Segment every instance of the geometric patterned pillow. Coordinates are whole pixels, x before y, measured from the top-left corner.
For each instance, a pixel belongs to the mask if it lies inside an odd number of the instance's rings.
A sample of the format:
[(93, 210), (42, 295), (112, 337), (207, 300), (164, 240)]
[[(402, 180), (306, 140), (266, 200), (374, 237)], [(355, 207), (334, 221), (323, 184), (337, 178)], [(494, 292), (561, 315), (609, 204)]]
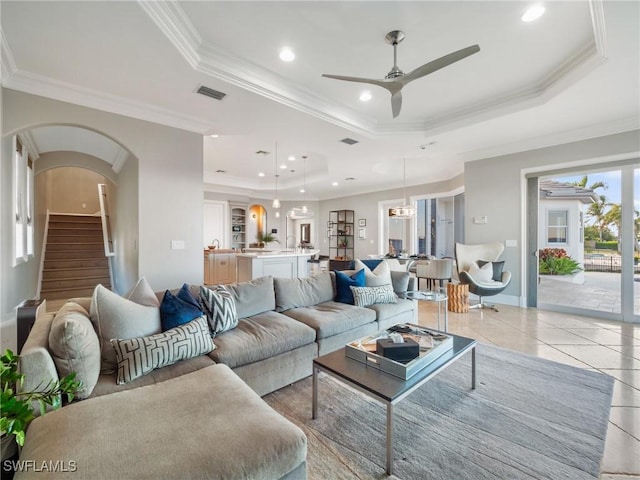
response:
[(174, 364), (179, 361), (206, 354), (214, 350), (215, 346), (212, 341), (205, 318), (201, 316), (188, 323), (155, 335), (128, 339), (110, 339), (115, 351), (117, 360), (117, 384), (123, 384), (145, 375), (155, 369)]
[(235, 328), (238, 324), (238, 318), (236, 305), (232, 294), (223, 285), (219, 285), (212, 289), (200, 286), (200, 296), (207, 311), (207, 318), (209, 322), (212, 335), (216, 335), (225, 331)]
[(391, 284), (387, 285), (368, 287), (356, 287), (352, 286), (350, 287), (353, 293), (354, 300), (354, 304), (360, 307), (364, 307), (376, 304), (387, 303), (397, 303), (397, 297)]

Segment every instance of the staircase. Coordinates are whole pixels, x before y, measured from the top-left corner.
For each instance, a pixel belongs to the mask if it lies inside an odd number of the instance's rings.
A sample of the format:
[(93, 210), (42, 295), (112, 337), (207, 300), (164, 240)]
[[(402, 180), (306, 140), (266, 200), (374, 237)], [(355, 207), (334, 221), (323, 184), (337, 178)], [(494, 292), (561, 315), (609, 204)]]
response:
[(66, 299), (85, 296), (91, 296), (96, 285), (101, 284), (111, 289), (108, 259), (105, 255), (101, 220), (100, 216), (50, 214), (49, 223), (43, 267), (40, 298), (49, 300)]

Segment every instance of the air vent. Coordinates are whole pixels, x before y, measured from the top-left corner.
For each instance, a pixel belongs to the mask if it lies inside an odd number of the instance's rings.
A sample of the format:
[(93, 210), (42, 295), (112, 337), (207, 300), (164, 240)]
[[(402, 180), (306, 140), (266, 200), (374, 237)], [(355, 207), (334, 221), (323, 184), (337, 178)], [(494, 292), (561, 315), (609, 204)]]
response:
[(347, 181), (353, 181), (356, 179), (353, 177), (348, 177), (343, 180)]
[(260, 150), (259, 150), (255, 152), (256, 154), (261, 155), (268, 155), (269, 153), (268, 151)]
[(213, 98), (217, 100), (222, 100), (226, 95), (225, 93), (221, 92), (218, 91), (205, 86), (200, 86), (197, 91), (197, 93)]
[(220, 169), (216, 170), (216, 173), (227, 173), (227, 171), (225, 170)]
[(339, 141), (348, 145), (353, 145), (359, 143), (358, 141), (350, 138), (345, 138)]

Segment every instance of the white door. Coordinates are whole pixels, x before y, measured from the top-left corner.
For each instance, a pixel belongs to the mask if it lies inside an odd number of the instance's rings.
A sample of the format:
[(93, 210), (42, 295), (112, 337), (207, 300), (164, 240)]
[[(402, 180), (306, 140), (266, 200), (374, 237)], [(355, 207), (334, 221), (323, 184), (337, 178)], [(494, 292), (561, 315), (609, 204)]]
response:
[(208, 200), (204, 202), (204, 209), (203, 248), (212, 245), (214, 239), (219, 240), (219, 248), (229, 248), (228, 221), (228, 203), (223, 201), (216, 201)]

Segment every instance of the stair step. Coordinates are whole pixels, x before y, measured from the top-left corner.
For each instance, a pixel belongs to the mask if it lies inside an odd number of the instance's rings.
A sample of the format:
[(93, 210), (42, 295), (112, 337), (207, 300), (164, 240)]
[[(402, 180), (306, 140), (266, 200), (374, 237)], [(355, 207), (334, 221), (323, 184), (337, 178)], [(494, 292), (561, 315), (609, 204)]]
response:
[(74, 268), (65, 268), (43, 269), (43, 280), (49, 280), (93, 277), (109, 277), (109, 268), (107, 267), (98, 268), (94, 267), (76, 267)]
[(52, 252), (61, 251), (77, 251), (79, 250), (101, 252), (104, 256), (104, 245), (102, 242), (82, 243), (77, 243), (67, 242), (65, 243), (48, 243), (46, 249), (47, 252), (52, 251)]
[(103, 243), (103, 239), (102, 232), (95, 234), (86, 234), (88, 233), (77, 235), (48, 235), (47, 244), (48, 245), (60, 243)]
[(84, 223), (88, 224), (95, 223), (101, 223), (101, 216), (69, 215), (52, 214), (49, 218), (49, 223), (56, 222), (63, 222)]
[(48, 234), (49, 236), (70, 235), (102, 235), (102, 226), (90, 224), (91, 225), (85, 225), (69, 224), (68, 226), (64, 225), (53, 225), (55, 226), (49, 225)]
[(108, 261), (106, 257), (94, 257), (92, 256), (87, 258), (63, 259), (54, 260), (46, 258), (44, 264), (44, 270), (79, 268), (86, 268), (90, 267), (101, 268), (108, 268)]
[[(68, 299), (78, 297), (91, 297), (95, 288), (94, 286), (90, 288), (64, 289), (57, 289), (46, 291), (41, 291), (40, 296), (41, 299), (51, 300)], [(111, 289), (110, 285), (104, 285), (106, 288)]]
[(46, 280), (42, 279), (41, 291), (49, 291), (59, 289), (74, 289), (95, 287), (99, 283), (104, 285), (110, 283), (110, 279), (108, 275), (104, 276), (92, 276), (68, 278), (62, 279)]
[(50, 219), (49, 226), (49, 230), (56, 229), (54, 230), (63, 229), (76, 229), (85, 231), (88, 230), (92, 231), (97, 230), (102, 230), (102, 223), (92, 223), (70, 222), (65, 222), (61, 221), (53, 222)]
[(45, 256), (45, 261), (52, 260), (61, 260), (84, 259), (90, 259), (105, 258), (103, 247), (99, 250), (64, 250), (54, 251), (47, 248)]

